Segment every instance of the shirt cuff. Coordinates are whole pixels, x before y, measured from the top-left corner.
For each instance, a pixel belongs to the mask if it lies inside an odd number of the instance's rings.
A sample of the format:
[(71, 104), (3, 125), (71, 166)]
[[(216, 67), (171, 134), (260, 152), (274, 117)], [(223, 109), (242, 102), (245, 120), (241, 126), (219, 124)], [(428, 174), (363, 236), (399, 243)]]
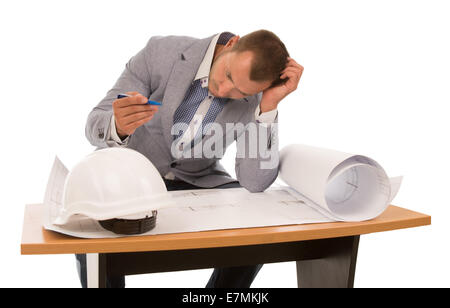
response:
[(129, 143), (128, 142), (130, 136), (128, 136), (123, 140), (119, 137), (116, 130), (115, 121), (114, 115), (112, 115), (111, 119), (109, 135), (108, 136), (108, 140), (110, 141), (114, 141), (117, 145), (121, 146), (125, 146)]
[(267, 126), (270, 124), (274, 123), (275, 119), (277, 115), (278, 111), (277, 109), (274, 109), (270, 111), (265, 112), (260, 114), (260, 106), (259, 103), (255, 111), (255, 120), (259, 123), (263, 124), (263, 126)]

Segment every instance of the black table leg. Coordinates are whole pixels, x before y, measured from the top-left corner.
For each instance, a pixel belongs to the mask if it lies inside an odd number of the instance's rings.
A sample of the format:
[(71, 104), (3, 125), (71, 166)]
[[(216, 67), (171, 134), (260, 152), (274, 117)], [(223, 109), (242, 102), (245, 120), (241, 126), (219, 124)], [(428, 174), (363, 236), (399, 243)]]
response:
[(98, 256), (99, 267), (98, 268), (98, 273), (99, 277), (98, 282), (99, 283), (98, 287), (101, 288), (105, 288), (107, 287), (106, 283), (107, 279), (107, 269), (106, 265), (107, 259), (107, 254), (99, 253)]
[(317, 287), (340, 288), (353, 288), (356, 263), (359, 241), (359, 236), (354, 236), (330, 239), (328, 244), (333, 246), (326, 249), (331, 252), (324, 257), (317, 259), (296, 261), (297, 269), (297, 279), (299, 288), (313, 288)]

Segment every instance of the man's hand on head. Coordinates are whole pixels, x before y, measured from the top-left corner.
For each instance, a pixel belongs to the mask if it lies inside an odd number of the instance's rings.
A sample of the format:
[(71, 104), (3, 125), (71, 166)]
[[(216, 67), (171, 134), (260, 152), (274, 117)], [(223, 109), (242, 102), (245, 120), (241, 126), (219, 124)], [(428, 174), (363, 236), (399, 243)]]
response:
[(261, 112), (266, 112), (277, 108), (278, 103), (283, 99), (289, 94), (297, 89), (299, 82), (303, 72), (304, 68), (293, 59), (288, 57), (288, 62), (285, 68), (280, 76), (281, 79), (287, 79), (284, 83), (274, 87), (269, 88), (263, 91), (260, 107)]

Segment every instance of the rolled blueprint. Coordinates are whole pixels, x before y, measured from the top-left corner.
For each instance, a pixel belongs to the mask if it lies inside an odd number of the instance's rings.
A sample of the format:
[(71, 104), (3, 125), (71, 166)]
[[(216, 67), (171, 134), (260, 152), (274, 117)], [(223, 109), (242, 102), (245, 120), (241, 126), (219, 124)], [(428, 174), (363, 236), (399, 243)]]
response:
[(390, 179), (382, 167), (374, 160), (365, 156), (346, 153), (328, 149), (298, 144), (292, 144), (283, 148), (280, 152), (280, 162), (279, 177), (300, 195), (308, 199), (313, 207), (325, 215), (335, 220), (346, 221), (361, 221), (375, 218), (385, 210), (395, 196), (399, 188), (402, 178), (398, 177)]

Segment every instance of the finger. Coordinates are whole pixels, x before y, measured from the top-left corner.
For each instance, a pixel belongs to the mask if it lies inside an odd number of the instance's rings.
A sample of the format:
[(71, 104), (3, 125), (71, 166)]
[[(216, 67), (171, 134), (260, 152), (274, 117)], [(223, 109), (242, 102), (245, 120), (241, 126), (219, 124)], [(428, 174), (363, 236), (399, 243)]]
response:
[(288, 57), (288, 64), (286, 65), (290, 66), (294, 66), (298, 67), (302, 69), (304, 69), (304, 67), (296, 62), (294, 59)]
[(133, 122), (126, 126), (127, 130), (133, 131), (133, 132), (139, 127), (152, 119), (153, 115), (146, 117), (134, 122)]
[(298, 84), (300, 79), (299, 75), (291, 72), (287, 72), (285, 76), (285, 77), (281, 79), (283, 79), (287, 78), (288, 79), (285, 84), (288, 88), (295, 88)]
[(139, 94), (133, 95), (135, 96), (121, 98), (114, 101), (113, 103), (116, 108), (123, 108), (132, 105), (142, 105), (147, 103), (148, 101), (148, 99), (144, 96), (138, 93)]
[(145, 104), (147, 105), (131, 105), (118, 109), (116, 113), (118, 116), (127, 117), (125, 116), (131, 115), (135, 113), (150, 111), (157, 111), (157, 109), (153, 108), (158, 106), (155, 106), (149, 105)]
[(143, 112), (150, 112), (155, 113), (159, 110), (158, 107), (160, 106), (146, 105), (132, 105), (127, 108), (123, 108), (119, 109), (117, 113), (118, 113), (120, 117), (125, 117), (129, 116)]
[(293, 68), (298, 69), (303, 71), (304, 69), (304, 67), (300, 65), (293, 62), (289, 62), (287, 66), (286, 65), (285, 69), (289, 68)]
[(132, 124), (134, 122), (142, 120), (144, 118), (151, 116), (153, 116), (155, 112), (153, 111), (145, 111), (147, 112), (142, 112), (133, 114), (122, 118), (122, 124), (123, 122), (125, 126)]
[(285, 76), (291, 80), (296, 80), (298, 82), (300, 80), (301, 74), (300, 74), (297, 72), (287, 72)]
[(284, 79), (287, 75), (288, 74), (293, 74), (298, 76), (298, 78), (300, 78), (302, 74), (302, 70), (301, 70), (297, 68), (288, 68), (286, 69), (285, 69), (280, 77), (280, 78)]
[(302, 70), (300, 68), (296, 67), (289, 67), (285, 68), (282, 72), (283, 73), (290, 72), (288, 71), (293, 72), (301, 72)]
[(299, 65), (293, 58), (289, 57), (286, 59), (288, 59), (288, 63), (293, 63)]

